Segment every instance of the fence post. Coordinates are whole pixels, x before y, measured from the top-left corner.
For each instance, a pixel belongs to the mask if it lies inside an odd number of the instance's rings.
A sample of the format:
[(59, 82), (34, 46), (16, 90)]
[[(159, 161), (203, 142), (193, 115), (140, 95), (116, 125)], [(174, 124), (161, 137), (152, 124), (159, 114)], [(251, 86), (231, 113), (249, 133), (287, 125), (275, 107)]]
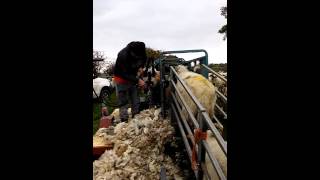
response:
[[(197, 160), (200, 167), (202, 163), (205, 163), (205, 159), (206, 151), (201, 141), (202, 141), (201, 139), (198, 143), (198, 153)], [(202, 112), (199, 110), (198, 109), (197, 119), (199, 123), (199, 127), (201, 130), (201, 132), (206, 132), (208, 128), (206, 124), (206, 123), (202, 122), (204, 121), (204, 118), (202, 116)], [(199, 176), (198, 177), (199, 179), (203, 179), (203, 171), (202, 168), (199, 172)]]
[(160, 69), (159, 67), (160, 71), (160, 86), (161, 92), (160, 90), (161, 102), (161, 114), (164, 119), (165, 117), (165, 112), (164, 101), (165, 103), (164, 96), (164, 75), (163, 71), (164, 71), (162, 59), (160, 59)]
[[(171, 79), (173, 78), (173, 74), (171, 69), (170, 67), (170, 72), (168, 82), (169, 83), (169, 87), (168, 87), (171, 92), (173, 92), (173, 88), (171, 84)], [(169, 108), (169, 112), (171, 115), (171, 120), (173, 116), (172, 109), (173, 108)], [(171, 104), (172, 102), (172, 98), (169, 98), (169, 103), (167, 104)], [(167, 91), (165, 88), (164, 92), (165, 90), (165, 95), (167, 95), (166, 92)]]

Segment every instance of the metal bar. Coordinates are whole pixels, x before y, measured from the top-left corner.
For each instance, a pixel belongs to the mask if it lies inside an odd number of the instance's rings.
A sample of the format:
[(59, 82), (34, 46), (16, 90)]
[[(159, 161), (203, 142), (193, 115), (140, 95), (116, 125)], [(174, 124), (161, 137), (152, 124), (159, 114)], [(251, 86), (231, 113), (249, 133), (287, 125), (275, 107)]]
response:
[(208, 143), (206, 141), (202, 141), (202, 143), (204, 146), (206, 150), (210, 160), (218, 175), (220, 179), (225, 180), (226, 180), (226, 178), (218, 161), (213, 154), (208, 150), (210, 149)]
[(179, 127), (180, 133), (181, 131), (182, 138), (185, 144), (186, 148), (187, 151), (189, 156), (190, 160), (192, 160), (192, 152), (190, 146), (188, 142), (187, 137), (185, 133), (182, 125), (180, 121), (179, 117), (175, 108), (171, 103), (172, 106), (171, 106), (176, 119)]
[[(161, 53), (164, 54), (172, 54), (185, 53), (189, 53), (204, 52), (205, 54), (203, 64), (208, 65), (208, 54), (206, 50), (202, 49), (196, 49), (192, 50), (186, 50), (170, 51), (165, 51)], [(202, 70), (202, 75), (207, 78), (208, 78), (208, 72), (205, 68), (203, 72)]]
[(206, 50), (202, 49), (195, 49), (193, 50), (184, 50), (170, 51), (165, 51), (161, 53), (164, 54), (172, 54), (185, 53), (189, 53), (192, 52), (190, 53), (194, 52), (192, 53), (199, 52), (204, 52), (207, 57), (207, 53), (208, 54)]
[(221, 97), (224, 102), (227, 103), (227, 97), (225, 97), (217, 88), (216, 90), (217, 94)]
[(208, 172), (207, 168), (205, 163), (201, 162), (203, 163), (200, 163), (201, 167), (201, 169), (203, 172), (207, 180), (211, 180), (212, 179)]
[(208, 115), (208, 114), (203, 107), (199, 102), (193, 95), (191, 92), (191, 91), (184, 82), (184, 81), (180, 79), (180, 78), (177, 74), (173, 67), (170, 67), (172, 71), (176, 76), (176, 77), (181, 83), (187, 92), (191, 97), (191, 98), (195, 103), (202, 113), (202, 114), (204, 117), (207, 124), (210, 128), (214, 135), (217, 139), (220, 146), (222, 146), (222, 148), (225, 154), (227, 154), (227, 151), (226, 144), (222, 137), (212, 122)]
[(173, 72), (178, 80), (179, 80), (182, 85), (188, 94), (196, 105), (201, 112), (205, 112), (206, 110), (195, 97), (192, 92), (182, 79), (181, 80), (177, 73), (173, 67), (170, 67)]
[(201, 73), (204, 77), (208, 78), (208, 70), (201, 67), (201, 64), (209, 65), (208, 64), (207, 62), (208, 56), (204, 56), (200, 57), (187, 61), (190, 65), (193, 61), (195, 65), (194, 66), (194, 67), (198, 65), (196, 63), (197, 61), (201, 62), (199, 64), (201, 69)]
[(218, 118), (214, 115), (213, 114), (213, 118), (218, 124), (220, 126), (223, 128), (224, 127)]
[[(217, 160), (212, 154), (208, 145), (206, 141), (202, 141), (203, 144), (205, 149), (206, 149), (206, 153), (208, 154), (213, 166), (216, 170), (220, 178), (221, 175), (222, 177), (221, 179), (225, 179), (224, 175), (220, 166)], [(180, 121), (177, 111), (180, 112), (179, 111), (178, 107), (176, 107), (175, 108), (173, 104), (171, 104), (171, 108), (173, 111), (178, 123), (180, 131), (183, 131), (183, 132), (180, 133), (183, 134), (184, 130)], [(186, 143), (186, 142), (184, 138), (186, 138), (185, 133), (183, 136), (184, 143)], [(188, 152), (188, 154), (190, 149), (191, 152), (191, 150), (190, 145), (189, 148), (190, 148), (188, 151), (188, 149), (186, 145), (185, 145), (187, 149)], [(175, 98), (174, 102), (177, 103), (176, 99)], [(174, 97), (172, 91), (172, 97)], [(192, 139), (192, 143), (194, 144), (194, 142)], [(190, 160), (191, 158), (191, 156), (189, 155)], [(189, 130), (186, 127), (187, 131)], [(175, 109), (177, 108), (177, 110)], [(190, 133), (189, 131), (188, 133)], [(189, 145), (189, 143), (187, 144)], [(199, 153), (199, 150), (198, 151)], [(221, 174), (222, 172), (222, 175)]]
[[(203, 63), (201, 63), (202, 59), (202, 58), (206, 57), (204, 56), (190, 60), (186, 61), (188, 64), (192, 64), (190, 63), (194, 62), (194, 66), (198, 65), (196, 63), (198, 60), (200, 62), (199, 65)], [(200, 67), (201, 69), (201, 66)]]
[(165, 60), (170, 61), (174, 60), (181, 61), (185, 61), (183, 60), (185, 59), (181, 58), (176, 57), (178, 58), (172, 57), (166, 57)]
[(165, 113), (164, 100), (164, 90), (165, 92), (164, 85), (164, 77), (163, 72), (164, 70), (162, 60), (160, 60), (160, 86), (161, 92), (160, 90), (161, 102), (161, 109), (162, 117), (166, 118), (165, 117)]
[[(208, 64), (208, 54), (206, 51), (205, 54), (204, 63), (201, 64), (209, 65)], [(208, 78), (208, 70), (204, 69), (202, 72), (202, 75), (207, 78)]]
[(164, 166), (162, 166), (160, 172), (160, 180), (167, 180), (166, 175), (166, 170)]
[(187, 104), (179, 91), (177, 91), (177, 88), (172, 79), (171, 81), (172, 85), (176, 91), (177, 94), (183, 105), (186, 109), (187, 112), (193, 123), (196, 128), (199, 128), (199, 125), (192, 112), (190, 108)]
[(218, 104), (215, 104), (215, 105), (219, 111), (223, 114), (226, 119), (227, 119), (227, 115)]
[[(189, 144), (185, 133), (182, 125), (180, 121), (174, 106), (171, 104), (172, 111), (174, 112), (175, 116), (176, 119), (178, 124), (181, 135), (185, 146), (187, 151), (187, 153), (189, 157), (190, 162), (192, 162), (192, 152)], [(198, 170), (195, 170), (194, 172), (195, 174), (197, 180), (198, 178)]]
[[(176, 106), (176, 108), (180, 115), (185, 128), (186, 128), (187, 132), (188, 132), (188, 136), (194, 137), (193, 136), (193, 134), (186, 120), (186, 116), (185, 118), (184, 115), (183, 115), (181, 110), (178, 106), (178, 101), (177, 103), (176, 96), (175, 98), (172, 92), (171, 93), (172, 97), (174, 101), (174, 103)], [(195, 145), (195, 142), (193, 138), (190, 138), (192, 142), (193, 145)]]
[(199, 102), (193, 95), (191, 92), (191, 91), (186, 85), (180, 78), (177, 74), (173, 67), (170, 67), (172, 71), (176, 76), (176, 77), (181, 83), (187, 92), (191, 97), (191, 98), (195, 103), (202, 113), (207, 123), (214, 135), (217, 139), (220, 146), (222, 146), (222, 148), (225, 154), (227, 154), (226, 144), (223, 139), (222, 137), (212, 122), (207, 113), (203, 107)]
[[(170, 80), (173, 79), (172, 71), (170, 70), (169, 74), (169, 78)], [(171, 83), (169, 81), (169, 86), (168, 84), (170, 91), (171, 89), (171, 93), (174, 89), (172, 87)], [(173, 116), (172, 108), (170, 108), (170, 111), (171, 119), (174, 119)], [(167, 90), (163, 90), (166, 92), (163, 94), (167, 95)], [(170, 104), (172, 104), (172, 100), (170, 100)], [(171, 99), (173, 98), (168, 98)]]
[(213, 123), (210, 119), (207, 113), (206, 112), (202, 112), (202, 116), (203, 116), (206, 122), (209, 127), (209, 128), (213, 133), (213, 134), (217, 140), (218, 144), (222, 147), (221, 148), (225, 154), (226, 156), (227, 154), (227, 144), (224, 140), (219, 132)]
[(225, 82), (227, 82), (227, 79), (225, 78), (221, 75), (210, 68), (206, 65), (202, 64), (201, 65), (211, 72), (217, 76)]
[[(201, 163), (205, 162), (205, 160), (206, 148), (205, 150), (201, 142), (202, 140), (201, 138), (200, 141), (198, 143), (198, 150), (197, 159), (199, 164), (197, 165), (201, 165)], [(200, 112), (198, 112), (197, 117), (197, 119), (199, 123), (200, 128), (202, 132), (206, 132), (207, 130), (207, 125), (204, 123)], [(203, 171), (199, 171), (199, 179), (203, 179)]]

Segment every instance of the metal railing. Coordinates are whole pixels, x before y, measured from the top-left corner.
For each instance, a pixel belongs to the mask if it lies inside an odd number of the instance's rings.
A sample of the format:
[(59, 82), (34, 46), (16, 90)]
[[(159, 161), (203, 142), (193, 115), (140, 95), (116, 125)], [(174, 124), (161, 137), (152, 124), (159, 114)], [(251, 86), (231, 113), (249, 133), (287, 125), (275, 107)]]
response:
[[(206, 65), (205, 64), (201, 64), (201, 66), (208, 70), (210, 72), (217, 76), (219, 78), (226, 83), (227, 83), (227, 79), (225, 78), (220, 74), (216, 72), (210, 68)], [(227, 97), (223, 94), (217, 89), (216, 88), (216, 92), (218, 96), (219, 99), (220, 97), (222, 101), (226, 104), (227, 104)], [(227, 116), (226, 112), (224, 112), (223, 108), (221, 108), (216, 102), (216, 105), (215, 106), (218, 111), (224, 116), (224, 120), (227, 120)], [(221, 127), (223, 127), (220, 121), (221, 120), (218, 120), (215, 116), (214, 119), (218, 122)]]
[(226, 83), (227, 83), (227, 79), (223, 77), (223, 76), (213, 70), (204, 64), (201, 64), (203, 67), (209, 71), (214, 74)]
[[(207, 129), (211, 130), (219, 145), (223, 153), (227, 156), (227, 144), (222, 137), (210, 118), (206, 110), (197, 99), (189, 88), (185, 83), (178, 75), (174, 68), (170, 66), (170, 75), (171, 97), (171, 101), (170, 105), (172, 112), (171, 114), (173, 118), (177, 120), (178, 124), (187, 152), (191, 161), (191, 147), (187, 137), (193, 136), (191, 129), (194, 128), (199, 128), (206, 133)], [(197, 150), (197, 156), (198, 166), (201, 167), (202, 171), (195, 170), (195, 174), (198, 179), (202, 179), (203, 175), (209, 176), (204, 164), (205, 160), (205, 154), (207, 154), (210, 160), (220, 179), (226, 179), (225, 175), (223, 174), (222, 169), (216, 158), (210, 149), (206, 140), (201, 140), (197, 145), (195, 143), (191, 138), (191, 145), (196, 145)], [(180, 83), (185, 91), (191, 99), (197, 108), (198, 114), (197, 118), (192, 114), (190, 107), (186, 103), (186, 101), (177, 88), (176, 83), (172, 80), (173, 78), (177, 79), (177, 83)], [(186, 111), (182, 111), (183, 107)], [(188, 124), (188, 119), (191, 119)], [(187, 115), (189, 117), (184, 117)], [(190, 121), (191, 123), (191, 128), (190, 125)], [(186, 113), (182, 112), (188, 112)]]
[[(201, 179), (205, 176), (209, 179), (211, 179), (205, 165), (205, 160), (206, 154), (220, 179), (226, 179), (221, 167), (215, 156), (211, 151), (209, 146), (207, 140), (201, 140), (195, 143), (193, 130), (200, 128), (202, 132), (211, 131), (223, 153), (227, 158), (227, 141), (226, 143), (212, 121), (216, 121), (221, 127), (223, 127), (221, 123), (215, 115), (211, 120), (205, 109), (177, 73), (173, 67), (180, 64), (187, 65), (190, 70), (192, 61), (196, 65), (200, 64), (205, 66), (200, 66), (202, 75), (208, 79), (208, 72), (213, 70), (205, 68), (208, 64), (208, 54), (205, 50), (199, 49), (197, 50), (169, 51), (164, 51), (161, 55), (168, 54), (204, 52), (205, 56), (195, 59), (187, 61), (183, 60), (180, 58), (170, 59), (174, 61), (168, 61), (164, 55), (159, 59), (160, 75), (160, 88), (162, 89), (161, 94), (161, 112), (165, 112), (162, 114), (165, 118), (167, 109), (168, 110), (172, 120), (176, 120), (188, 155), (191, 162), (192, 162), (192, 147), (195, 147), (195, 150), (198, 168), (194, 169), (194, 172), (197, 179)], [(182, 95), (177, 89), (176, 83), (180, 83), (187, 95), (195, 105), (197, 109), (197, 118), (193, 113), (190, 106), (186, 101)], [(171, 90), (169, 94), (169, 97), (165, 96), (165, 89), (168, 84)], [(226, 120), (227, 115), (222, 108), (216, 105), (217, 109), (223, 114)], [(217, 93), (219, 97), (219, 93)]]
[[(202, 64), (208, 64), (208, 54), (206, 50), (200, 49), (196, 49), (192, 50), (186, 50), (170, 51), (166, 51), (162, 52), (160, 58), (155, 61), (159, 61), (160, 69), (160, 88), (162, 89), (160, 94), (161, 98), (161, 107), (162, 111), (161, 111), (163, 116), (166, 117), (166, 113), (165, 111), (168, 107), (165, 106), (166, 103), (167, 105), (167, 100), (164, 94), (165, 85), (164, 87), (164, 85), (167, 80), (168, 83), (168, 79), (165, 78), (165, 67), (169, 67), (173, 65), (174, 66), (179, 64), (188, 65), (195, 60), (186, 61), (181, 58), (176, 58), (175, 57), (176, 61), (168, 61), (165, 60), (168, 58), (164, 56), (167, 54), (171, 54), (186, 53), (195, 53), (202, 52), (206, 55), (202, 57), (201, 56), (200, 60)], [(204, 77), (208, 78), (208, 73), (207, 71), (203, 71), (202, 74)], [(170, 59), (172, 59), (173, 60), (175, 58), (170, 57)], [(165, 62), (165, 63), (163, 61), (167, 61)]]
[[(219, 78), (226, 83), (227, 83), (227, 79), (225, 78), (220, 74), (216, 72), (210, 68), (206, 65), (204, 64), (203, 59), (205, 59), (205, 55), (204, 57), (202, 57), (187, 61), (186, 64), (188, 64), (188, 68), (189, 66), (192, 70), (192, 68), (198, 65), (201, 65), (198, 67), (203, 68), (208, 71), (214, 74)], [(226, 121), (227, 119), (227, 113), (223, 110), (224, 109), (217, 104), (216, 102), (215, 107), (223, 116), (223, 120)], [(224, 102), (223, 103), (227, 104), (227, 97), (216, 88), (217, 98), (222, 98), (220, 99)], [(223, 128), (224, 127), (219, 119), (215, 116), (213, 118), (219, 125), (219, 126)], [(203, 71), (203, 69), (201, 69), (201, 73), (204, 77), (204, 73), (207, 73)], [(194, 65), (189, 65), (192, 63), (194, 63)]]

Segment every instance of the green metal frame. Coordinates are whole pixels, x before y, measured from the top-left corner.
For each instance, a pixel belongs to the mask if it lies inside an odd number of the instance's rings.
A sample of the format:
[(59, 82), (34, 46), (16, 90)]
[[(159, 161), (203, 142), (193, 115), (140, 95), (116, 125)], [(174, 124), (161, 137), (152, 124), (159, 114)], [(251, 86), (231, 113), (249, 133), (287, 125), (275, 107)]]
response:
[[(202, 64), (204, 64), (208, 66), (208, 54), (206, 50), (202, 49), (195, 49), (193, 50), (184, 50), (170, 51), (166, 51), (162, 52), (161, 56), (162, 55), (167, 54), (176, 54), (187, 53), (191, 53), (204, 52), (205, 54), (206, 55), (192, 60), (186, 61), (186, 63), (190, 64), (190, 63), (198, 60), (203, 61), (199, 63)], [(208, 78), (208, 71), (205, 69), (202, 70), (202, 75), (207, 78)]]
[[(194, 49), (192, 50), (182, 50), (170, 51), (166, 51), (162, 52), (160, 58), (156, 59), (155, 62), (158, 62), (160, 65), (160, 79), (161, 95), (161, 113), (163, 117), (166, 117), (166, 107), (165, 109), (166, 100), (164, 95), (165, 87), (164, 89), (165, 78), (164, 74), (165, 66), (164, 68), (165, 63), (169, 64), (170, 65), (176, 65), (181, 64), (190, 66), (191, 63), (196, 61), (200, 61), (200, 64), (208, 65), (208, 54), (206, 50), (202, 49)], [(173, 54), (192, 53), (199, 53), (197, 52), (202, 52), (206, 55), (195, 59), (187, 61), (181, 61), (181, 58), (177, 58), (178, 62), (165, 62), (163, 61), (167, 58), (163, 55), (168, 54)], [(200, 66), (202, 69), (201, 73), (204, 77), (208, 78), (208, 70)]]

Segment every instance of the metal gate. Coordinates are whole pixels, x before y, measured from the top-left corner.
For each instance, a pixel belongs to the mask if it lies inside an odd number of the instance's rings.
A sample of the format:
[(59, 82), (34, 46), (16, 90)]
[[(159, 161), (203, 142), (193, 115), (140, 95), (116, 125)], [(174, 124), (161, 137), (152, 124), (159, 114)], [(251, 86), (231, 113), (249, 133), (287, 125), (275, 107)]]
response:
[[(195, 165), (193, 168), (195, 175), (197, 179), (203, 179), (204, 176), (210, 179), (208, 172), (204, 163), (206, 152), (217, 174), (220, 179), (226, 179), (226, 178), (215, 156), (210, 149), (207, 140), (199, 138), (199, 141), (194, 138), (190, 138), (210, 130), (216, 139), (221, 149), (227, 158), (227, 143), (221, 135), (206, 111), (206, 110), (192, 93), (185, 83), (178, 75), (173, 66), (181, 64), (186, 65), (191, 69), (191, 63), (194, 62), (199, 61), (202, 67), (201, 73), (204, 77), (208, 77), (208, 71), (212, 72), (212, 70), (207, 67), (208, 63), (208, 53), (204, 50), (198, 50), (168, 51), (162, 53), (162, 55), (167, 54), (185, 53), (204, 52), (205, 56), (188, 61), (183, 60), (178, 58), (174, 61), (168, 61), (164, 55), (160, 59), (160, 66), (161, 80), (160, 84), (161, 88), (161, 108), (164, 116), (170, 115), (172, 120), (176, 120), (186, 149), (190, 160)], [(197, 108), (197, 117), (194, 116), (190, 108), (178, 90), (177, 90), (176, 82), (180, 82), (186, 92), (195, 104)], [(165, 96), (165, 89), (170, 85), (170, 92), (169, 97)], [(221, 96), (227, 103), (227, 98), (223, 96), (222, 92), (217, 92), (218, 96)], [(181, 112), (183, 107), (187, 112), (187, 117)], [(214, 116), (215, 121), (221, 124), (219, 120)], [(222, 112), (227, 116), (220, 107), (216, 107)], [(186, 120), (191, 118), (191, 123)]]

